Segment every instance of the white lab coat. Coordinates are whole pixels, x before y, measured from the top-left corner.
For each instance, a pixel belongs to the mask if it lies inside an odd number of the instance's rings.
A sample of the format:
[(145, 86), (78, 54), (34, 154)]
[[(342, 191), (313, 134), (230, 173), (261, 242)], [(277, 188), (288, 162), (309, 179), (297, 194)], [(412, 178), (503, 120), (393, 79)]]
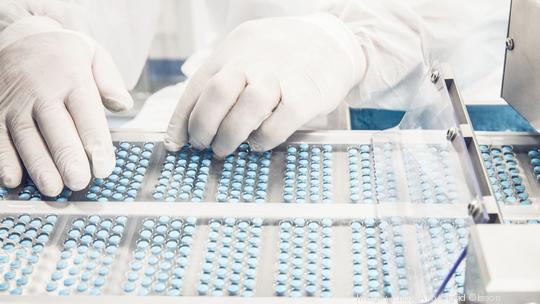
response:
[[(196, 53), (182, 68), (188, 76), (192, 74), (224, 36), (238, 24), (250, 19), (274, 16), (303, 15), (322, 10), (338, 16), (359, 39), (367, 57), (368, 67), (361, 83), (351, 91), (347, 100), (352, 107), (406, 109), (414, 101), (415, 89), (435, 61), (446, 62), (451, 65), (465, 100), (484, 99), (495, 99), (499, 96), (504, 56), (504, 45), (510, 0), (399, 0), (324, 0), (318, 1), (294, 0), (190, 0)], [(133, 87), (143, 67), (154, 30), (159, 5), (157, 1), (131, 0), (75, 0), (88, 10), (92, 30), (90, 34), (111, 52), (129, 87)], [(166, 123), (183, 88), (181, 84), (173, 88), (169, 88), (150, 99), (140, 115), (127, 126), (134, 127), (143, 126), (148, 123), (158, 124), (160, 129), (166, 127)]]
[(402, 91), (411, 91), (415, 84), (410, 74), (410, 70), (421, 69), (424, 74), (434, 61), (449, 63), (454, 72), (465, 100), (493, 100), (499, 97), (503, 69), (506, 35), (510, 4), (510, 0), (436, 0), (373, 1), (369, 0), (322, 0), (317, 1), (301, 0), (286, 1), (280, 0), (229, 0), (225, 1), (205, 0), (193, 0), (194, 6), (191, 12), (198, 15), (195, 19), (194, 28), (198, 53), (184, 65), (183, 71), (190, 76), (203, 60), (227, 33), (240, 23), (251, 19), (276, 16), (304, 15), (322, 10), (339, 16), (358, 37), (370, 39), (375, 46), (370, 52), (368, 62), (371, 67), (365, 80), (350, 93), (349, 104), (354, 107), (400, 109), (408, 108), (408, 99), (394, 96), (411, 96)]
[[(137, 83), (148, 56), (154, 34), (157, 28), (160, 9), (160, 1), (136, 0), (63, 0), (79, 5), (87, 24), (83, 31), (97, 41), (110, 52), (128, 88), (132, 89)], [(67, 19), (67, 17), (58, 16), (57, 19)]]

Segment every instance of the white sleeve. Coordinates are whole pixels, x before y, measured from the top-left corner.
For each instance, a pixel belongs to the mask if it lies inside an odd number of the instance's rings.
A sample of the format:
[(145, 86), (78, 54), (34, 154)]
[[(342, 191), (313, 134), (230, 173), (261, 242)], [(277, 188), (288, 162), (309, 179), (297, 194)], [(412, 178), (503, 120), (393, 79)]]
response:
[[(459, 54), (463, 57), (463, 47), (472, 36), (488, 27), (492, 21), (502, 23), (509, 6), (509, 0), (440, 0), (436, 1), (422, 0), (395, 1), (389, 0), (327, 0), (322, 2), (322, 10), (336, 16), (345, 23), (357, 38), (363, 52), (367, 65), (362, 81), (351, 91), (347, 99), (352, 107), (375, 108), (406, 109), (416, 93), (414, 89), (427, 74), (434, 61), (445, 62), (460, 62), (455, 57)], [(471, 76), (471, 66), (476, 64), (479, 69), (489, 68), (489, 66), (478, 66), (477, 62), (468, 62), (468, 70), (462, 66), (452, 67), (458, 70), (463, 70), (460, 76), (473, 80), (475, 73), (480, 75), (486, 71), (473, 71)], [(477, 56), (490, 55), (483, 45), (473, 50)]]
[(5, 29), (20, 19), (31, 16), (29, 12), (25, 8), (25, 7), (14, 0), (6, 0), (0, 2), (0, 33)]
[(61, 24), (63, 28), (80, 32), (89, 36), (95, 40), (111, 54), (122, 76), (127, 88), (131, 89), (136, 85), (147, 58), (159, 17), (160, 1), (138, 0), (77, 0), (73, 1), (63, 0), (23, 0), (17, 1), (5, 0), (0, 3), (0, 31), (15, 21), (26, 16), (43, 16), (51, 18)]
[(89, 35), (93, 38), (111, 54), (123, 78), (127, 88), (131, 89), (135, 87), (146, 62), (154, 35), (157, 27), (160, 9), (160, 1), (150, 0), (76, 0), (82, 5), (90, 24), (90, 30)]

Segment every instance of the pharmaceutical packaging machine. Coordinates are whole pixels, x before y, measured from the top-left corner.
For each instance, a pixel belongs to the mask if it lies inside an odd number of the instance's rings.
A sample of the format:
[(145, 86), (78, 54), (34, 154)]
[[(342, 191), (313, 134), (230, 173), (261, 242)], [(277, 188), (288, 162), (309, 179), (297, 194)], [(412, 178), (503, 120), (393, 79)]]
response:
[[(57, 198), (43, 197), (29, 178), (17, 189), (0, 189), (0, 303), (83, 303), (99, 301), (103, 303), (206, 303), (356, 302), (424, 303), (432, 299), (449, 273), (454, 272), (437, 300), (443, 302), (476, 302), (466, 297), (472, 290), (515, 299), (539, 300), (533, 289), (490, 290), (485, 286), (504, 278), (484, 276), (493, 273), (492, 265), (482, 265), (487, 249), (483, 227), (496, 227), (502, 237), (506, 227), (539, 227), (540, 217), (540, 137), (536, 134), (484, 132), (474, 132), (452, 76), (445, 65), (435, 65), (423, 84), (431, 93), (417, 98), (424, 106), (411, 111), (399, 128), (385, 131), (299, 131), (274, 150), (261, 153), (251, 151), (247, 143), (225, 159), (215, 159), (210, 150), (198, 151), (187, 146), (175, 153), (167, 152), (162, 144), (163, 134), (131, 130), (112, 131), (117, 160), (115, 169), (107, 179), (96, 179), (83, 191), (75, 192), (65, 189)], [(507, 68), (502, 93), (511, 103), (516, 90), (508, 79), (511, 75)], [(469, 244), (468, 260), (452, 270), (455, 263)], [(526, 10), (526, 0), (513, 2), (513, 12)], [(518, 48), (517, 42), (508, 49), (507, 65)], [(532, 241), (531, 250), (539, 247)]]
[[(3, 203), (1, 224), (3, 280), (0, 288), (4, 294), (77, 296), (83, 295), (172, 296), (195, 297), (208, 296), (295, 297), (304, 296), (338, 298), (429, 297), (438, 286), (461, 249), (467, 245), (468, 227), (471, 223), (466, 211), (471, 189), (459, 181), (465, 174), (445, 133), (433, 132), (430, 144), (373, 142), (370, 132), (337, 131), (297, 133), (287, 143), (271, 152), (253, 153), (244, 144), (234, 155), (222, 160), (213, 159), (209, 151), (195, 151), (187, 147), (176, 153), (167, 153), (160, 141), (162, 134), (113, 132), (117, 145), (117, 169), (108, 179), (94, 181), (85, 191), (74, 193), (66, 191), (56, 198), (42, 198), (31, 182), (8, 192)], [(463, 292), (464, 272), (463, 266), (446, 293), (450, 296)], [(416, 153), (425, 163), (413, 162), (407, 167), (406, 153)]]

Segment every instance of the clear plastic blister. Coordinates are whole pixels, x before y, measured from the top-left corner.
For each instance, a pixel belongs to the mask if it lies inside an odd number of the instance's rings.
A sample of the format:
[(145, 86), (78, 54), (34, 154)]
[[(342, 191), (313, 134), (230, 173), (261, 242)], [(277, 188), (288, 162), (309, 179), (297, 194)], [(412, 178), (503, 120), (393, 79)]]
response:
[(540, 142), (537, 135), (524, 133), (488, 132), (478, 132), (479, 150), (486, 169), (485, 177), (488, 181), (493, 193), (493, 197), (499, 208), (503, 221), (517, 219), (535, 219), (540, 217), (540, 206), (537, 201), (540, 194), (539, 180), (540, 166), (539, 150)]
[[(2, 295), (45, 296), (79, 296), (83, 295), (124, 296), (210, 297), (233, 296), (258, 298), (279, 297), (361, 298), (375, 300), (384, 298), (405, 299), (420, 299), (430, 295), (432, 286), (437, 285), (455, 253), (466, 244), (467, 228), (470, 223), (466, 218), (446, 218), (442, 217), (416, 218), (396, 215), (385, 217), (350, 217), (345, 214), (330, 214), (326, 217), (311, 216), (297, 217), (302, 212), (292, 212), (291, 217), (283, 217), (277, 212), (265, 212), (265, 208), (244, 212), (238, 216), (217, 216), (215, 212), (190, 212), (185, 208), (164, 216), (144, 211), (115, 215), (105, 208), (103, 213), (87, 214), (73, 214), (66, 212), (56, 215), (4, 215), (0, 220), (0, 226), (9, 230), (2, 236), (3, 248), (0, 254), (3, 272)], [(47, 238), (30, 235), (36, 221), (55, 223)], [(463, 284), (457, 277), (445, 296), (450, 297), (462, 292)], [(19, 231), (33, 240), (30, 246), (20, 239), (14, 239), (12, 233)], [(21, 223), (25, 223), (25, 229), (15, 228)], [(188, 214), (205, 214), (197, 218)], [(9, 239), (13, 247), (6, 246)]]
[(434, 71), (430, 77), (425, 77), (419, 86), (411, 105), (399, 125), (392, 129), (373, 134), (371, 140), (376, 181), (381, 188), (390, 187), (391, 195), (378, 199), (383, 202), (401, 201), (414, 204), (443, 205), (467, 205), (474, 201), (480, 200), (480, 193), (477, 179), (470, 160), (460, 122), (456, 115), (454, 105), (451, 101), (446, 87), (438, 72)]

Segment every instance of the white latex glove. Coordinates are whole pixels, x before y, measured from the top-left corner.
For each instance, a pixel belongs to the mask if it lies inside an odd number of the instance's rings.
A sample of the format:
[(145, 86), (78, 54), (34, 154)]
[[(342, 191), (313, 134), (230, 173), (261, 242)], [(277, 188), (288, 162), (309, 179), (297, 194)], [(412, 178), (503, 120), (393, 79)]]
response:
[(227, 37), (208, 62), (201, 67), (190, 81), (172, 117), (165, 141), (166, 147), (174, 152), (188, 142), (197, 148), (211, 147), (217, 156), (222, 157), (234, 151), (239, 144), (249, 139), (252, 148), (259, 151), (271, 149), (283, 142), (297, 129), (319, 114), (327, 114), (337, 107), (347, 95), (350, 89), (361, 80), (365, 66), (362, 50), (352, 32), (337, 17), (322, 13), (306, 17), (262, 19), (241, 24)]
[(21, 159), (30, 176), (42, 193), (48, 196), (54, 196), (60, 193), (64, 185), (75, 191), (83, 189), (89, 182), (92, 175), (103, 178), (109, 175), (115, 165), (114, 150), (107, 124), (103, 105), (113, 111), (129, 110), (133, 103), (109, 54), (89, 38), (73, 31), (64, 30), (59, 23), (47, 17), (28, 15), (7, 26), (0, 34), (0, 183), (10, 188), (20, 184), (23, 171), (19, 159)]

